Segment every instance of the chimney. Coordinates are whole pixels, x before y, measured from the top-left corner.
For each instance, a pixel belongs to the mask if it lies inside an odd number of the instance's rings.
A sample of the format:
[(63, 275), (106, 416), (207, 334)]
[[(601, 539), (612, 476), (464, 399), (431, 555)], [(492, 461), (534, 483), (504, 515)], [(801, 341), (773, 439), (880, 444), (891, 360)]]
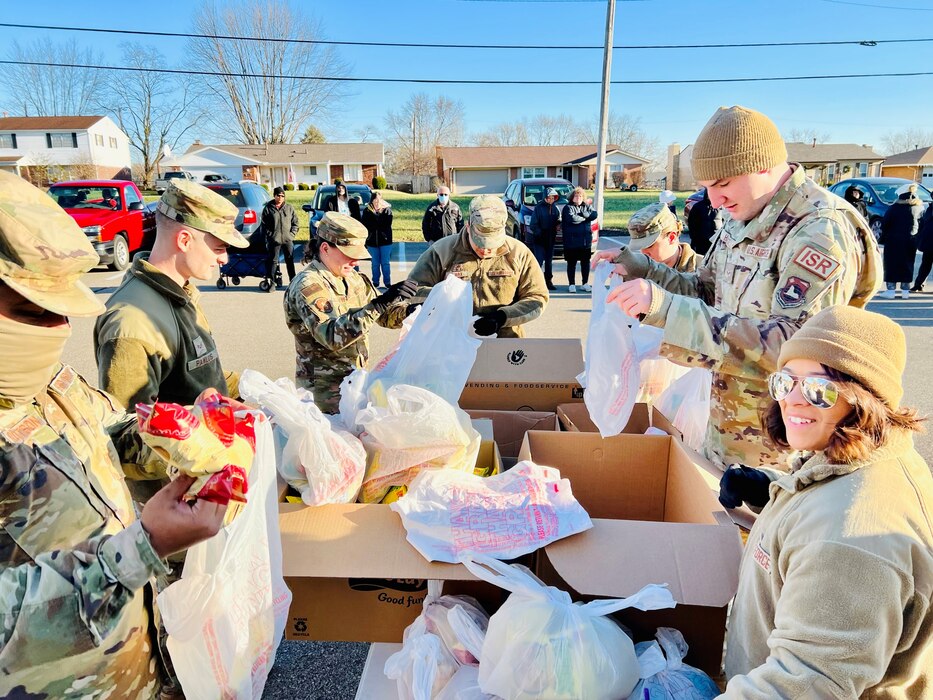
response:
[(201, 143), (200, 139), (196, 138), (194, 140), (192, 145), (197, 146), (201, 145)]
[(817, 139), (814, 137), (812, 140), (811, 148), (812, 146), (814, 149), (817, 143)]

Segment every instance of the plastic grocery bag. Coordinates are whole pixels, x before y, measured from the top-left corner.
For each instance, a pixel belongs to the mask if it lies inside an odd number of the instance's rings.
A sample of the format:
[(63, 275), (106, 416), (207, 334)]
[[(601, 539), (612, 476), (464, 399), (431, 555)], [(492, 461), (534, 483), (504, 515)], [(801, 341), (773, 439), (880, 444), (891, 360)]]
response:
[(390, 502), (403, 495), (408, 485), (420, 471), (431, 469), (444, 469), (472, 472), (475, 466), (482, 436), (472, 427), (468, 414), (442, 398), (423, 388), (401, 384), (390, 387), (379, 405), (371, 404), (357, 415), (357, 421), (364, 431), (360, 437), (367, 454), (367, 468), (360, 495), (360, 502)]
[[(593, 305), (586, 346), (585, 371), (577, 379), (584, 388), (584, 401), (591, 417), (604, 438), (619, 434), (628, 422), (637, 397), (639, 382), (639, 369), (634, 342), (627, 315), (615, 304), (607, 304), (608, 289), (606, 285), (613, 266), (607, 261), (601, 261), (594, 270)], [(613, 280), (613, 287), (619, 278), (615, 276)]]
[(183, 690), (187, 698), (233, 698), (247, 700), (260, 698), (284, 630), (291, 597), (282, 577), (282, 553), (278, 522), (277, 494), (272, 430), (268, 420), (257, 412), (255, 416), (256, 455), (249, 473), (249, 498), (240, 515), (217, 535), (188, 549), (182, 578), (160, 593), (156, 599), (168, 634), (167, 647)]
[(348, 432), (335, 428), (314, 402), (311, 392), (295, 386), (287, 377), (274, 382), (255, 370), (245, 370), (240, 379), (240, 393), (244, 399), (260, 406), (270, 417), (276, 429), (283, 437), (278, 463), (279, 472), (288, 483), (300, 493), (304, 504), (311, 506), (333, 503), (348, 503), (356, 501), (366, 468), (366, 452), (358, 438)]
[(485, 693), (479, 687), (479, 671), (478, 666), (466, 665), (460, 667), (440, 693), (436, 696), (435, 700), (496, 700), (496, 696)]
[(414, 479), (405, 498), (392, 504), (391, 508), (400, 514), (409, 542), (428, 560), (455, 563), (468, 554), (482, 554), (502, 559), (511, 559), (531, 552), (554, 541), (591, 528), (592, 523), (587, 513), (572, 495), (570, 480), (562, 479), (558, 470), (523, 461), (507, 472), (486, 478), (463, 472), (441, 471), (423, 472)]
[(397, 383), (425, 388), (452, 404), (457, 404), (472, 368), (481, 339), (471, 335), (473, 316), (473, 292), (470, 284), (452, 275), (433, 287), (416, 316), (410, 317), (411, 325), (394, 350), (370, 370), (366, 386), (366, 395), (373, 401), (372, 389), (377, 382), (386, 390)]
[(524, 567), (508, 565), (488, 557), (473, 556), (462, 561), (475, 576), (513, 592), (501, 608), (491, 617), (480, 657), (479, 680), (482, 691), (510, 700), (614, 700), (627, 697), (639, 680), (640, 670), (632, 641), (616, 622), (605, 616), (627, 608), (650, 610), (675, 607), (675, 601), (665, 586), (649, 585), (628, 598), (615, 600), (597, 600), (585, 604), (573, 603), (566, 592), (545, 585)]
[(677, 629), (661, 627), (656, 632), (656, 642), (639, 642), (635, 647), (641, 669), (641, 680), (629, 696), (629, 700), (642, 700), (646, 697), (656, 700), (710, 700), (720, 695), (720, 690), (714, 681), (702, 671), (682, 662), (689, 648), (681, 633)]
[(682, 433), (685, 444), (697, 451), (703, 446), (710, 414), (710, 400), (712, 376), (709, 370), (702, 368), (693, 368), (673, 382), (658, 399), (655, 406)]
[(645, 325), (635, 320), (631, 328), (639, 365), (640, 383), (636, 402), (653, 404), (668, 386), (673, 381), (687, 372), (689, 368), (678, 365), (660, 356), (660, 348), (663, 337), (663, 329)]

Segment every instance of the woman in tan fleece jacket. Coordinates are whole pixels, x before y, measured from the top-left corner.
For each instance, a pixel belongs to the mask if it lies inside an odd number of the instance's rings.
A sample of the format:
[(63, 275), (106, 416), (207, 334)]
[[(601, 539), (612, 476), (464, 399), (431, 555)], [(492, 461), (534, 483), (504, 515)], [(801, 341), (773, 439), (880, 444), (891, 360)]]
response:
[(915, 410), (900, 407), (906, 347), (902, 329), (886, 317), (849, 306), (833, 306), (812, 317), (781, 349), (778, 368), (768, 382), (774, 402), (763, 420), (770, 438), (779, 445), (804, 452), (788, 475), (741, 468), (727, 470), (721, 487), (724, 500), (745, 500), (754, 506), (756, 489), (764, 507), (749, 536), (740, 571), (740, 582), (729, 624), (725, 669), (728, 682), (724, 698), (762, 699), (789, 698), (933, 698), (933, 478), (926, 463), (914, 449), (912, 434), (921, 426)]

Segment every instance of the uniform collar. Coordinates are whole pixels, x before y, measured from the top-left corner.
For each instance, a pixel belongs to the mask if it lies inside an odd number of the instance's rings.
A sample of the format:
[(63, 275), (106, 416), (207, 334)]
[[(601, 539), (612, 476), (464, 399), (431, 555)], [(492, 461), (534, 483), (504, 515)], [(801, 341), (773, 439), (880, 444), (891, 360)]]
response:
[(755, 218), (744, 224), (732, 218), (730, 237), (737, 242), (745, 239), (760, 242), (768, 238), (779, 217), (784, 211), (800, 187), (804, 185), (807, 178), (804, 168), (796, 163), (790, 163), (792, 174)]
[(330, 271), (324, 263), (316, 258), (309, 263), (308, 268), (316, 271), (324, 281), (326, 281), (336, 293), (344, 294), (348, 284), (346, 278), (342, 278), (335, 275)]
[(184, 287), (180, 286), (166, 274), (148, 262), (148, 255), (141, 255), (135, 259), (129, 273), (181, 307), (189, 303), (197, 303), (200, 293), (195, 286), (189, 280), (185, 283)]

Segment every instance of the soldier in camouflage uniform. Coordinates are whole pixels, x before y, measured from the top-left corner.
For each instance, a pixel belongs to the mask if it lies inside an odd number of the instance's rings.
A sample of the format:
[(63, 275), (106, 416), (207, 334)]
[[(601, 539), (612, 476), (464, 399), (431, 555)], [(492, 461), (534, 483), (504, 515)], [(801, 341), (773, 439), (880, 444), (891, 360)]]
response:
[(222, 507), (200, 501), (192, 507), (179, 500), (194, 480), (180, 479), (156, 494), (137, 519), (120, 465), (144, 475), (164, 470), (164, 465), (139, 440), (135, 416), (125, 413), (112, 397), (89, 386), (74, 370), (59, 361), (71, 329), (66, 317), (98, 315), (104, 307), (79, 278), (99, 261), (82, 230), (45, 194), (14, 175), (0, 172), (0, 475), (0, 696), (22, 698), (157, 698), (161, 668), (154, 641), (155, 616), (151, 579), (167, 570), (165, 555), (216, 534), (225, 515)]
[(550, 297), (542, 271), (530, 249), (523, 243), (506, 235), (508, 214), (501, 199), (492, 195), (481, 195), (471, 200), (469, 220), (461, 234), (447, 237), (433, 244), (418, 260), (408, 278), (420, 286), (419, 298), (425, 296), (429, 288), (442, 282), (450, 273), (472, 284), (474, 314), (481, 316), (474, 325), (478, 335), (505, 337), (524, 337), (522, 326), (541, 315)]
[(286, 323), (295, 337), (296, 356), (296, 384), (311, 391), (317, 404), (324, 413), (337, 414), (339, 405), (339, 388), (343, 379), (355, 369), (365, 367), (369, 356), (368, 333), (374, 323), (389, 327), (399, 326), (407, 311), (400, 303), (411, 297), (417, 287), (408, 280), (391, 286), (383, 294), (378, 294), (370, 279), (355, 269), (358, 261), (371, 258), (365, 247), (368, 230), (351, 216), (328, 211), (319, 223), (316, 240), (311, 242), (313, 258), (309, 265), (290, 282), (284, 300)]
[(633, 214), (628, 224), (628, 229), (631, 239), (628, 246), (628, 250), (641, 252), (651, 259), (680, 272), (694, 272), (701, 259), (688, 243), (681, 243), (678, 239), (683, 227), (668, 205), (660, 201), (642, 208)]
[(768, 399), (766, 379), (774, 370), (781, 345), (813, 314), (836, 303), (864, 307), (880, 285), (880, 259), (875, 241), (862, 218), (851, 205), (812, 182), (799, 164), (787, 163), (786, 148), (774, 124), (765, 115), (740, 107), (718, 109), (694, 145), (693, 171), (700, 184), (707, 188), (713, 206), (725, 208), (727, 221), (695, 274), (680, 273), (627, 249), (600, 252), (594, 260), (610, 259), (622, 265), (632, 279), (611, 291), (608, 301), (664, 331), (662, 354), (678, 364), (712, 369), (711, 415), (704, 450), (708, 457), (723, 468), (735, 462), (750, 466), (775, 465), (785, 467), (786, 458), (763, 434), (759, 414)]

